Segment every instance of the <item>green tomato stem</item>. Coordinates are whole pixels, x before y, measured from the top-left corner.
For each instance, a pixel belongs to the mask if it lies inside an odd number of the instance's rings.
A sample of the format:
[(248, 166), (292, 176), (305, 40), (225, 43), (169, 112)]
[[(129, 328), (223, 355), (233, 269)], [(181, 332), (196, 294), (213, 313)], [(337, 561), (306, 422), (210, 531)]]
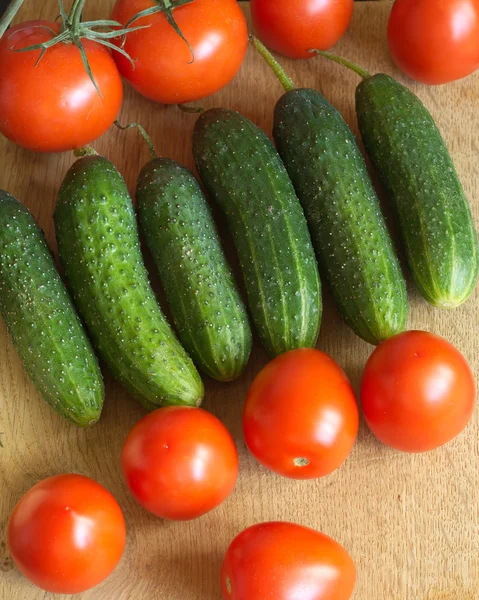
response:
[(252, 35), (250, 37), (250, 41), (255, 48), (271, 68), (286, 92), (294, 90), (295, 86), (291, 78), (286, 73), (283, 68), (269, 51), (259, 39)]
[(69, 14), (69, 21), (72, 27), (73, 32), (77, 34), (81, 19), (83, 10), (85, 2), (85, 0), (75, 0), (72, 6), (71, 10)]
[(0, 20), (0, 39), (7, 30), (15, 16), (18, 11), (22, 5), (24, 0), (12, 0), (8, 6), (3, 16)]
[(314, 49), (310, 52), (314, 52), (348, 68), (356, 73), (364, 79), (370, 78), (371, 74), (365, 69), (350, 61), (349, 60), (329, 52)]

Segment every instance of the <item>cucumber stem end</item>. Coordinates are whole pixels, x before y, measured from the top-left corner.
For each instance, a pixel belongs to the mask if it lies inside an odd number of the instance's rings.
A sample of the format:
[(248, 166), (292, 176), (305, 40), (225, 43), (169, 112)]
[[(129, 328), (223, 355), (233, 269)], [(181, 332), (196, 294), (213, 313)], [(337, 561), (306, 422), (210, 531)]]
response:
[(367, 70), (352, 62), (345, 58), (341, 57), (329, 52), (316, 49), (313, 49), (309, 52), (313, 52), (329, 59), (348, 68), (358, 74), (361, 78), (366, 79), (370, 78), (371, 74)]
[(252, 35), (250, 35), (249, 40), (255, 48), (271, 68), (286, 92), (294, 90), (295, 86), (293, 81), (286, 73), (283, 68), (279, 63), (259, 39)]

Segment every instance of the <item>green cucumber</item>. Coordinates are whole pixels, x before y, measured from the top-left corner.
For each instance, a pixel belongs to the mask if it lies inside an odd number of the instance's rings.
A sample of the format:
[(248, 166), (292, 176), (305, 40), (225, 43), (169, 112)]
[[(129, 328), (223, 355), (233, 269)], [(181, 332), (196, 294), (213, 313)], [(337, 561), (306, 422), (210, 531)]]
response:
[(235, 244), (244, 278), (250, 308), (260, 339), (271, 357), (295, 348), (316, 346), (321, 316), (321, 292), (316, 260), (305, 218), (291, 182), (280, 158), (271, 142), (261, 129), (239, 113), (223, 109), (210, 109), (200, 116), (195, 126), (193, 140), (193, 150), (200, 177), (225, 216)]
[(176, 162), (166, 158), (156, 158), (145, 165), (140, 174), (136, 191), (140, 224), (148, 246), (154, 258), (180, 340), (195, 362), (206, 374), (220, 381), (230, 381), (238, 377), (246, 365), (251, 351), (252, 337), (247, 314), (224, 255), (212, 215), (200, 186), (191, 172)]
[(395, 211), (403, 246), (414, 281), (419, 291), (428, 302), (437, 307), (452, 308), (461, 305), (473, 293), (479, 273), (479, 251), (477, 234), (469, 205), (449, 152), (438, 128), (428, 110), (416, 95), (390, 76), (383, 74), (370, 75), (367, 71), (343, 59), (329, 56), (350, 68), (364, 78), (356, 90), (356, 108), (359, 126), (365, 147), (378, 173)]
[(56, 269), (53, 257), (42, 233), (27, 208), (6, 192), (0, 190), (0, 310), (27, 373), (41, 395), (54, 410), (73, 423), (81, 427), (85, 427), (99, 420), (103, 404), (104, 392), (102, 376), (95, 356), (72, 302)]
[(150, 285), (142, 258), (134, 209), (123, 178), (110, 161), (100, 156), (87, 156), (76, 161), (67, 173), (60, 189), (54, 219), (60, 257), (76, 304), (89, 330), (94, 346), (113, 374), (126, 389), (148, 409), (171, 404), (200, 405), (203, 395), (203, 385), (194, 365), (178, 341), (161, 311)]
[(338, 111), (317, 91), (310, 89), (297, 89), (278, 64), (261, 44), (255, 41), (255, 45), (273, 69), (287, 91), (275, 106), (273, 137), (305, 212), (320, 266), (320, 271), (327, 281), (344, 321), (365, 341), (376, 344), (404, 330), (407, 322), (408, 306), (405, 281), (371, 181), (362, 155), (358, 149), (354, 135)]

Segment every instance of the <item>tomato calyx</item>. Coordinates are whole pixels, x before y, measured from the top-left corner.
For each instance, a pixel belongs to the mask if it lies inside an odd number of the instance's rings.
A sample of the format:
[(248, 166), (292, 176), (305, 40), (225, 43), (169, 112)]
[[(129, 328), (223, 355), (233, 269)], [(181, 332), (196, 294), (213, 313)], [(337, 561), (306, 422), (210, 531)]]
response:
[(193, 49), (176, 22), (173, 15), (173, 10), (181, 6), (192, 3), (195, 0), (153, 0), (155, 5), (138, 13), (127, 22), (126, 27), (127, 28), (138, 19), (160, 13), (164, 13), (168, 22), (173, 28), (175, 31), (187, 45), (191, 54), (192, 59), (189, 64), (194, 63), (194, 54)]
[[(139, 26), (132, 28), (123, 28), (122, 24), (116, 21), (111, 20), (81, 21), (83, 8), (86, 0), (75, 0), (68, 15), (65, 10), (63, 0), (59, 0), (61, 26), (59, 34), (45, 24), (36, 26), (48, 30), (53, 36), (50, 40), (40, 43), (16, 49), (12, 47), (11, 50), (15, 52), (27, 52), (35, 50), (41, 50), (35, 65), (36, 67), (48, 49), (59, 43), (73, 43), (79, 50), (84, 67), (98, 94), (103, 97), (93, 76), (82, 40), (87, 39), (107, 47), (122, 54), (133, 64), (135, 63), (123, 48), (112, 43), (109, 39), (127, 36), (126, 35), (131, 32), (148, 26)], [(9, 25), (6, 20), (1, 23), (0, 30)], [(16, 4), (18, 10), (23, 0), (19, 0)], [(12, 19), (16, 11), (7, 18)]]

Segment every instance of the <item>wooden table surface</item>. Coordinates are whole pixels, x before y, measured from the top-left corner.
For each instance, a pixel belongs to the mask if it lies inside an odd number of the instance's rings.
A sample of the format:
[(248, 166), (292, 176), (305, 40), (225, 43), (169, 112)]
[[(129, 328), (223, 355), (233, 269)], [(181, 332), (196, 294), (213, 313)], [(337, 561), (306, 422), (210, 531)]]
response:
[[(127, 546), (120, 564), (110, 578), (97, 588), (76, 597), (88, 600), (220, 600), (218, 569), (231, 538), (249, 525), (266, 520), (289, 520), (314, 527), (334, 537), (349, 550), (357, 565), (359, 575), (354, 600), (473, 600), (479, 598), (479, 423), (477, 411), (466, 431), (446, 447), (423, 455), (401, 454), (378, 443), (362, 422), (358, 440), (348, 461), (333, 475), (311, 482), (297, 482), (276, 476), (260, 466), (246, 450), (241, 431), (241, 407), (250, 382), (267, 360), (264, 353), (257, 345), (244, 375), (233, 384), (206, 383), (205, 407), (220, 417), (229, 428), (239, 447), (241, 472), (234, 494), (217, 510), (191, 523), (176, 523), (159, 520), (142, 509), (129, 495), (120, 473), (119, 454), (127, 432), (145, 411), (106, 374), (107, 394), (102, 420), (89, 430), (80, 430), (61, 419), (42, 401), (27, 378), (2, 321), (0, 328), (0, 600), (36, 600), (56, 597), (35, 588), (14, 568), (5, 543), (8, 516), (21, 495), (40, 479), (63, 472), (78, 472), (94, 478), (115, 494), (124, 511), (128, 528)], [(478, 152), (479, 73), (465, 80), (437, 89), (406, 82), (428, 105), (445, 136), (479, 221)], [(52, 213), (60, 181), (74, 159), (69, 153), (49, 156), (27, 152), (1, 138), (0, 185), (30, 207), (55, 250)], [(148, 129), (160, 152), (192, 167), (191, 134), (196, 116), (172, 107), (161, 107), (142, 98), (126, 86), (121, 122), (139, 121)], [(202, 103), (205, 107), (222, 106), (237, 109), (270, 133), (273, 107), (282, 89), (251, 47), (244, 65), (232, 85)], [(463, 351), (477, 375), (479, 371), (479, 292), (453, 313), (434, 309), (420, 298), (409, 281), (411, 308), (409, 327), (431, 330), (446, 337)], [(390, 3), (367, 2), (356, 4), (352, 26), (337, 48), (338, 52), (355, 60), (374, 72), (382, 70), (402, 79), (388, 57), (385, 32)], [(341, 111), (355, 132), (354, 91), (358, 78), (340, 67), (319, 58), (308, 61), (282, 61), (298, 85), (319, 88)], [(326, 292), (323, 326), (318, 346), (340, 362), (357, 390), (361, 372), (372, 347), (360, 340), (341, 322)], [(148, 158), (147, 149), (134, 131), (121, 132), (113, 128), (94, 147), (116, 164), (133, 191), (137, 174)], [(19, 18), (56, 16), (56, 0), (39, 3), (26, 2)], [(112, 0), (90, 1), (88, 17), (107, 16)]]

